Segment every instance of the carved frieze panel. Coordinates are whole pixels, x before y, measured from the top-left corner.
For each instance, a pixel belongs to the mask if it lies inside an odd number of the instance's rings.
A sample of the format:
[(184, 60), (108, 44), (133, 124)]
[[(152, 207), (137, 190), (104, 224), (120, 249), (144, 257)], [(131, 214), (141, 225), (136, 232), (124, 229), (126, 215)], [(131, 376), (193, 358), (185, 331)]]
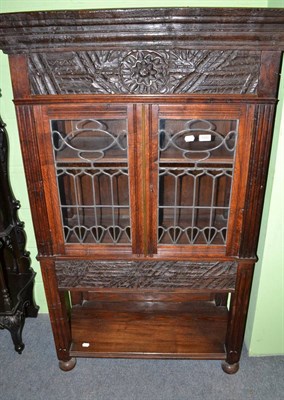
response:
[(59, 261), (55, 263), (59, 287), (64, 288), (116, 288), (139, 289), (208, 289), (217, 290), (221, 289), (234, 290), (236, 278), (237, 262), (192, 262), (178, 261), (176, 262), (168, 261), (68, 261)]
[(205, 94), (257, 94), (260, 64), (260, 51), (224, 50), (191, 50), (187, 49), (167, 50), (128, 49), (124, 50), (74, 51), (47, 53), (35, 53), (29, 55), (29, 73), (32, 94), (36, 95), (41, 94), (184, 94), (188, 93)]

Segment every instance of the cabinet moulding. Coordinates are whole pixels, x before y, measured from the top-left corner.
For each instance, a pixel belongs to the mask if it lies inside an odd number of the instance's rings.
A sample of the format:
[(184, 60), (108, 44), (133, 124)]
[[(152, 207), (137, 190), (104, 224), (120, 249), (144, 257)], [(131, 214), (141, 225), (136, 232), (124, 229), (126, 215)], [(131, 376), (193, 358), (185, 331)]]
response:
[(123, 49), (128, 47), (135, 48), (146, 48), (152, 45), (166, 48), (180, 46), (197, 49), (218, 49), (239, 48), (249, 50), (284, 49), (284, 38), (282, 27), (284, 20), (284, 9), (219, 8), (164, 8), (138, 9), (43, 11), (39, 12), (11, 14), (7, 13), (0, 15), (0, 47), (6, 53), (25, 53), (45, 51), (60, 52), (70, 49), (91, 50), (95, 45), (97, 49), (107, 46), (112, 49), (114, 45)]

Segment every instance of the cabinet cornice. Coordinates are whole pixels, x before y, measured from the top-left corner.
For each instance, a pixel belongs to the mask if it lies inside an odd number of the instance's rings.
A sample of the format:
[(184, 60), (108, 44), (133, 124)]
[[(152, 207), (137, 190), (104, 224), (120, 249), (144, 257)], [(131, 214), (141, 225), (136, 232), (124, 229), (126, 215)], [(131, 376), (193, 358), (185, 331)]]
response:
[(124, 48), (148, 47), (155, 48), (184, 47), (194, 49), (232, 49), (236, 48), (246, 50), (284, 50), (284, 9), (216, 8), (155, 8), (153, 9), (84, 10), (48, 11), (0, 14), (0, 48), (6, 53), (25, 53), (45, 51), (52, 52), (62, 51), (99, 49)]

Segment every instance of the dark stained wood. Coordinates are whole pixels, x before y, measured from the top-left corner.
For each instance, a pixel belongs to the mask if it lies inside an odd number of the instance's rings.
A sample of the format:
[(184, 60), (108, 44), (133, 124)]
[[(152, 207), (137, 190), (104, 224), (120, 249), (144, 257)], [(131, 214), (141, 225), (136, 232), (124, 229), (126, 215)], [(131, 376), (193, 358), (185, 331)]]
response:
[[(120, 290), (114, 291), (111, 289), (103, 289), (94, 291), (94, 290), (82, 293), (83, 292), (79, 292), (84, 300), (88, 301), (103, 302), (107, 302), (111, 303), (116, 302), (128, 302), (132, 301), (147, 302), (178, 302), (201, 301), (210, 301), (214, 298), (214, 294), (199, 290), (174, 291), (170, 290), (158, 291), (149, 290), (145, 291), (139, 291)], [(79, 293), (74, 289), (70, 292), (73, 296), (74, 293)], [(78, 302), (72, 304), (83, 304)]]
[(215, 300), (215, 304), (218, 306), (224, 306), (226, 307), (228, 303), (228, 293), (218, 293), (214, 296)]
[[(255, 118), (257, 122), (254, 126), (253, 141), (250, 157), (250, 162), (249, 181), (247, 186), (246, 201), (244, 212), (244, 223), (245, 229), (242, 238), (240, 249), (240, 257), (246, 257), (255, 256), (259, 233), (266, 183), (268, 166), (272, 139), (272, 132), (274, 120), (275, 107), (271, 105), (258, 105), (255, 110)], [(267, 132), (264, 136), (263, 132)]]
[[(136, 153), (136, 159), (134, 165), (136, 171), (137, 183), (137, 190), (135, 196), (139, 212), (137, 222), (138, 233), (139, 239), (138, 256), (147, 256), (148, 250), (147, 246), (148, 244), (149, 227), (147, 218), (149, 214), (149, 207), (146, 203), (147, 187), (147, 183), (145, 180), (147, 172), (146, 167), (147, 160), (146, 153), (148, 151), (145, 145), (145, 141), (147, 140), (146, 133), (145, 119), (142, 117), (145, 112), (145, 107), (141, 104), (135, 104), (135, 116), (133, 113), (133, 118), (135, 122), (135, 134), (137, 137), (136, 141), (137, 147), (135, 151)], [(137, 136), (137, 131), (139, 133)]]
[[(227, 353), (226, 360), (229, 365), (237, 364), (239, 361), (242, 348), (244, 334), (247, 315), (249, 303), (250, 293), (253, 275), (254, 267), (254, 263), (244, 263), (239, 268), (237, 276), (236, 289), (235, 293), (232, 296), (229, 313), (226, 341), (226, 349)], [(234, 372), (237, 372), (237, 365), (234, 366)], [(230, 373), (228, 367), (226, 372)]]
[[(155, 211), (157, 210), (157, 206), (156, 197), (154, 197), (154, 192), (156, 185), (156, 181), (154, 184), (151, 180), (151, 144), (152, 142), (150, 138), (152, 115), (152, 110), (151, 105), (142, 105), (142, 130), (141, 134), (142, 140), (142, 163), (143, 179), (142, 184), (143, 192), (143, 208), (142, 212), (143, 216), (143, 225), (145, 226), (143, 242), (144, 244), (144, 255), (152, 257), (156, 250), (156, 240), (152, 237), (153, 232), (151, 229), (153, 225), (153, 217), (155, 217)], [(153, 208), (155, 210), (153, 213)]]
[(156, 302), (125, 302), (123, 303), (86, 303), (81, 307), (74, 307), (72, 313), (72, 336), (71, 355), (76, 356), (109, 357), (169, 358), (193, 358), (202, 359), (206, 358), (219, 359), (224, 359), (224, 343), (227, 320), (227, 311), (225, 307), (216, 307), (209, 302), (172, 303)]
[[(50, 230), (48, 224), (47, 212), (45, 206), (45, 200), (43, 194), (43, 182), (39, 158), (40, 153), (38, 149), (37, 138), (35, 131), (35, 122), (34, 111), (31, 107), (25, 106), (16, 108), (19, 131), (22, 149), (23, 159), (30, 203), (31, 207), (33, 211), (32, 215), (33, 219), (33, 223), (37, 233), (36, 234), (37, 247), (40, 254), (52, 254), (52, 241), (49, 234), (46, 233)], [(33, 159), (32, 163), (28, 162), (29, 158), (29, 154), (33, 155), (32, 159)]]
[(195, 262), (143, 261), (97, 261), (93, 262), (92, 261), (58, 261), (55, 265), (59, 288), (67, 290), (78, 288), (87, 290), (104, 288), (121, 289), (161, 289), (165, 290), (178, 289), (196, 289), (221, 290), (234, 291), (237, 266), (237, 262), (215, 262), (207, 263)]
[(158, 44), (160, 48), (190, 47), (194, 49), (202, 47), (208, 49), (228, 49), (233, 48), (255, 50), (263, 49), (270, 50), (284, 50), (284, 37), (283, 33), (284, 13), (283, 9), (215, 8), (169, 8), (165, 9), (157, 8), (155, 9), (83, 10), (56, 11), (10, 14), (2, 14), (0, 21), (0, 46), (4, 52), (14, 53), (51, 51), (86, 50), (95, 48), (99, 49), (103, 47), (117, 47), (121, 48), (130, 47), (139, 49)]
[(52, 261), (46, 261), (41, 263), (41, 270), (43, 278), (46, 295), (48, 299), (48, 305), (50, 321), (53, 329), (54, 340), (55, 342), (58, 359), (64, 362), (68, 362), (71, 358), (69, 354), (69, 349), (71, 341), (71, 336), (70, 329), (68, 321), (68, 309), (65, 304), (68, 303), (68, 294), (63, 292), (62, 294), (57, 291), (57, 282), (54, 270), (54, 266)]
[(128, 157), (129, 179), (129, 184), (130, 208), (132, 213), (131, 218), (132, 246), (131, 254), (137, 255), (142, 253), (141, 242), (141, 229), (138, 227), (141, 227), (141, 216), (142, 214), (141, 203), (138, 199), (142, 197), (138, 194), (140, 189), (139, 178), (137, 173), (136, 162), (139, 156), (139, 136), (135, 133), (139, 130), (137, 126), (137, 122), (133, 115), (136, 113), (136, 104), (128, 104)]
[[(184, 94), (189, 93), (212, 94), (257, 94), (260, 69), (261, 51), (244, 51), (234, 50), (218, 51), (183, 49), (160, 50), (151, 48), (142, 50), (138, 49), (87, 51), (56, 53), (37, 53), (29, 55), (28, 60), (31, 91), (33, 95), (56, 94), (143, 94)], [(151, 85), (148, 84), (146, 79), (141, 79), (140, 72), (141, 63), (143, 59), (147, 69), (151, 72)]]
[(263, 51), (261, 57), (261, 67), (259, 80), (259, 84), (258, 95), (265, 97), (273, 97), (271, 98), (277, 97), (278, 92), (280, 72), (282, 56), (282, 52)]
[(70, 291), (71, 304), (73, 305), (77, 305), (78, 303), (78, 305), (82, 304), (83, 300), (83, 293), (79, 291), (78, 292), (76, 291), (72, 291), (71, 293)]
[[(61, 369), (66, 371), (75, 367), (75, 357), (211, 358), (225, 360), (221, 367), (228, 374), (237, 373), (242, 346), (264, 196), (279, 78), (279, 67), (284, 45), (284, 9), (165, 8), (157, 9), (85, 10), (5, 14), (0, 15), (0, 48), (9, 55), (19, 130), (39, 255), (58, 359)], [(127, 157), (121, 151), (125, 133), (120, 132), (126, 120), (128, 146)], [(231, 297), (229, 313), (226, 308), (229, 293)], [(56, 128), (51, 128), (51, 120), (56, 120)]]
[[(194, 104), (220, 104), (224, 103), (229, 104), (276, 104), (276, 98), (259, 97), (248, 95), (206, 95), (206, 96), (198, 94), (168, 96), (155, 94), (150, 96), (146, 95), (89, 95), (85, 94), (71, 95), (71, 94), (66, 97), (66, 95), (58, 95), (54, 96), (46, 95), (32, 96), (24, 99), (20, 98), (15, 99), (14, 102), (17, 105), (36, 105), (40, 104), (44, 105), (49, 104), (66, 104), (66, 99), (68, 99), (68, 104), (85, 104), (87, 107), (90, 103), (95, 104), (110, 104), (114, 103), (125, 104), (147, 104)], [(13, 75), (13, 79), (18, 79), (17, 75)]]
[(252, 146), (253, 134), (253, 127), (254, 105), (247, 105), (245, 114), (245, 118), (240, 120), (240, 133), (238, 139), (238, 147), (236, 153), (234, 173), (235, 192), (233, 186), (230, 209), (231, 217), (229, 224), (229, 229), (232, 234), (228, 236), (227, 249), (227, 254), (231, 254), (237, 256), (239, 253), (239, 248), (243, 233), (243, 212), (245, 205), (245, 194), (248, 177), (248, 168), (250, 161), (249, 154), (250, 156), (250, 150)]
[(15, 98), (20, 97), (29, 97), (31, 93), (30, 83), (29, 79), (27, 59), (24, 55), (11, 55), (9, 58), (9, 63), (10, 67), (11, 75), (14, 76), (20, 77), (20, 79), (12, 79), (13, 93)]

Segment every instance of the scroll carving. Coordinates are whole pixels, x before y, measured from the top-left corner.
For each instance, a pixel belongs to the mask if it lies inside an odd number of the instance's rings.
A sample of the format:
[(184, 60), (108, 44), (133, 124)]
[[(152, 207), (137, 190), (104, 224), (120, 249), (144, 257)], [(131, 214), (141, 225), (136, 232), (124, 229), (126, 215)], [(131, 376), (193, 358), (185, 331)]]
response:
[(237, 266), (237, 262), (191, 262), (179, 261), (175, 262), (169, 261), (160, 261), (156, 262), (152, 261), (58, 261), (56, 264), (56, 270), (59, 286), (61, 288), (116, 288), (139, 289), (151, 289), (155, 288), (160, 289), (218, 289), (234, 290), (236, 277)]
[(18, 211), (20, 208), (20, 202), (15, 199), (10, 183), (8, 167), (8, 136), (5, 125), (0, 116), (0, 163), (1, 185), (1, 192), (0, 207), (2, 210), (0, 225), (0, 236), (2, 240), (3, 247), (2, 249), (3, 255), (7, 269), (12, 272), (34, 272), (30, 266), (31, 261), (29, 255), (30, 253), (25, 249), (26, 243), (26, 235), (23, 222), (18, 219)]
[(139, 50), (127, 49), (129, 50), (71, 51), (59, 53), (35, 53), (29, 55), (29, 72), (32, 94), (163, 94), (183, 94), (187, 93), (206, 94), (257, 94), (257, 90), (260, 64), (260, 51), (224, 50), (192, 50), (188, 49), (168, 50), (161, 50), (143, 49)]

